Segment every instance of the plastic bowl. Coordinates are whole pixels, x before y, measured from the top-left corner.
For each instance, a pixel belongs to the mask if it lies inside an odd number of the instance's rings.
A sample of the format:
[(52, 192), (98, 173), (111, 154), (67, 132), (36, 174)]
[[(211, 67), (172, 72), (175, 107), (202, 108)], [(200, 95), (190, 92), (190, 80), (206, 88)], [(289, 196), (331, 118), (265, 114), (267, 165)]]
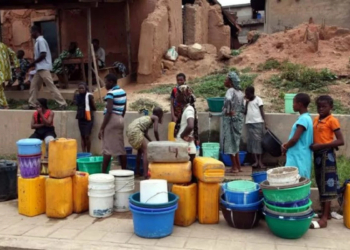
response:
[(226, 189), (233, 192), (251, 192), (260, 189), (260, 186), (254, 182), (250, 181), (240, 180), (236, 180), (238, 181), (233, 181), (225, 183), (225, 189)]
[(129, 207), (135, 210), (143, 212), (163, 212), (175, 209), (177, 209), (178, 204), (177, 203), (174, 205), (169, 207), (163, 208), (149, 208), (139, 207), (129, 202)]
[[(222, 152), (221, 151), (220, 155), (223, 162), (225, 166), (232, 166), (231, 155), (229, 154), (225, 154)], [(240, 151), (239, 154), (240, 164), (242, 165), (244, 163), (247, 153), (248, 152), (242, 151)]]
[(130, 195), (129, 198), (129, 202), (134, 205), (140, 208), (149, 208), (153, 209), (162, 208), (167, 208), (173, 206), (178, 203), (179, 197), (173, 193), (169, 192), (168, 193), (168, 198), (169, 202), (166, 203), (156, 204), (141, 203), (140, 200), (140, 192), (136, 192), (136, 193)]
[(249, 204), (238, 204), (230, 203), (226, 201), (224, 195), (222, 195), (220, 200), (222, 205), (226, 208), (231, 209), (238, 211), (253, 211), (261, 209), (262, 204), (263, 200), (263, 199), (257, 202)]
[[(92, 156), (94, 157), (89, 157), (77, 159), (77, 163), (78, 165), (79, 171), (84, 172), (86, 172), (90, 174), (102, 173), (102, 168), (103, 156)], [(112, 158), (107, 168), (107, 174), (110, 170), (112, 160)]]
[(77, 159), (90, 157), (93, 155), (90, 153), (84, 152), (80, 152), (78, 153), (77, 154)]
[(250, 229), (255, 227), (258, 225), (260, 218), (260, 211), (258, 210), (246, 211), (239, 211), (227, 208), (222, 204), (221, 205), (221, 210), (225, 219), (229, 226), (240, 229)]
[(272, 215), (277, 216), (283, 216), (285, 218), (290, 218), (288, 219), (296, 218), (300, 218), (305, 216), (313, 212), (313, 209), (311, 207), (306, 210), (302, 212), (294, 213), (283, 213), (274, 211), (270, 209), (265, 206), (263, 210), (265, 212)]
[(269, 228), (272, 232), (274, 234), (279, 237), (286, 239), (297, 239), (302, 237), (308, 230), (312, 220), (314, 216), (314, 211), (309, 214), (305, 216), (303, 216), (299, 218), (292, 217), (290, 218), (281, 216), (277, 216), (264, 212), (263, 213), (265, 216), (265, 220)]
[(281, 207), (275, 206), (268, 204), (265, 200), (264, 202), (265, 206), (271, 210), (274, 211), (284, 213), (297, 213), (306, 211), (306, 210), (312, 206), (312, 202), (310, 198), (309, 201), (306, 205), (298, 207)]
[(298, 201), (282, 203), (269, 201), (270, 200), (265, 199), (265, 202), (273, 206), (282, 207), (299, 207), (307, 205), (309, 202), (309, 196), (305, 197), (307, 198)]
[(259, 172), (254, 172), (252, 175), (252, 179), (253, 177), (254, 182), (259, 184), (267, 179), (267, 173), (266, 171), (263, 171)]
[(213, 98), (207, 98), (207, 101), (210, 113), (211, 112), (222, 112), (222, 110), (224, 103), (224, 97), (215, 97)]
[(254, 182), (255, 187), (255, 190), (248, 192), (237, 191), (237, 192), (229, 190), (228, 188), (228, 184), (230, 183), (224, 183), (222, 186), (223, 195), (224, 195), (226, 201), (230, 203), (239, 204), (250, 204), (259, 201), (259, 185), (255, 183)]

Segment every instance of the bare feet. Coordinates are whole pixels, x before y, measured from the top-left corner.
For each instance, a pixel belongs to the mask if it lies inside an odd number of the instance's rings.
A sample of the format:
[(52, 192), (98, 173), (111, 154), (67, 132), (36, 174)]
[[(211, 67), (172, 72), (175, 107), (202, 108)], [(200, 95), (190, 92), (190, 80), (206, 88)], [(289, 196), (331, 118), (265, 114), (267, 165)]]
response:
[(252, 165), (253, 168), (257, 168), (259, 166), (258, 162), (256, 162), (253, 164)]
[(326, 228), (327, 226), (327, 221), (325, 221), (321, 219), (322, 220), (316, 221), (312, 221), (310, 227), (310, 229), (315, 229)]
[(232, 168), (228, 169), (224, 172), (229, 173), (238, 173), (239, 171), (239, 170), (235, 168)]

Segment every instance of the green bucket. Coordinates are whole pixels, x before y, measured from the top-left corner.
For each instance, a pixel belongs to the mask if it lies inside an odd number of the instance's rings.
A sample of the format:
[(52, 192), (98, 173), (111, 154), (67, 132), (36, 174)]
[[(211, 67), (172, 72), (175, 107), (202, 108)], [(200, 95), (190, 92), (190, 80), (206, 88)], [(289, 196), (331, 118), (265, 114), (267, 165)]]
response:
[(309, 182), (305, 184), (304, 185), (292, 188), (280, 189), (264, 189), (262, 186), (262, 190), (265, 198), (270, 201), (275, 202), (283, 203), (296, 201), (301, 200), (308, 196), (310, 193), (311, 180), (310, 182)]
[(220, 145), (220, 143), (203, 143), (202, 145), (202, 149), (203, 157), (208, 157), (216, 159), (219, 159)]
[(295, 114), (297, 112), (294, 112), (293, 105), (293, 100), (296, 95), (297, 94), (285, 94), (284, 98), (285, 100), (285, 113), (291, 114)]
[(310, 198), (308, 204), (304, 205), (305, 206), (295, 207), (281, 207), (275, 206), (268, 204), (265, 200), (264, 202), (265, 206), (271, 210), (276, 212), (287, 213), (296, 213), (303, 212), (307, 210), (312, 206), (312, 202)]
[(256, 190), (257, 188), (257, 184), (254, 182), (242, 180), (238, 180), (236, 181), (232, 181), (227, 183), (227, 187), (229, 191), (240, 192), (251, 192)]
[(216, 97), (212, 98), (207, 98), (207, 101), (210, 113), (211, 112), (222, 112), (222, 110), (224, 103), (224, 98), (222, 97)]
[[(103, 156), (97, 156), (93, 157), (90, 157), (77, 159), (77, 163), (78, 165), (79, 171), (84, 172), (86, 172), (90, 174), (102, 173), (102, 170)], [(111, 160), (107, 168), (107, 173), (109, 173), (111, 165), (112, 159)]]

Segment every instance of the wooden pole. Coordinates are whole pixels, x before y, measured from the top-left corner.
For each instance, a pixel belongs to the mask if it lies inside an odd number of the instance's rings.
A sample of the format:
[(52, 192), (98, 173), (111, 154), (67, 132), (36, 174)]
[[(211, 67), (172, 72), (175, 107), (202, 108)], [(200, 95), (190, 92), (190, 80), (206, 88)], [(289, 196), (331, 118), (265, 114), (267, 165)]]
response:
[(92, 90), (92, 72), (91, 68), (92, 62), (91, 43), (92, 41), (91, 26), (91, 8), (88, 8), (87, 11), (87, 32), (88, 36), (87, 40), (88, 40), (87, 46), (88, 54), (88, 85), (91, 92)]
[(126, 0), (126, 12), (125, 10), (126, 18), (126, 27), (127, 39), (127, 43), (128, 61), (128, 73), (131, 74), (132, 74), (132, 61), (131, 46), (131, 42), (130, 25), (130, 13), (129, 0)]
[(98, 74), (98, 69), (96, 61), (94, 48), (92, 42), (90, 45), (92, 56), (93, 64), (94, 66), (94, 70), (96, 78), (98, 89), (100, 102), (102, 103), (101, 91), (101, 87), (100, 80)]

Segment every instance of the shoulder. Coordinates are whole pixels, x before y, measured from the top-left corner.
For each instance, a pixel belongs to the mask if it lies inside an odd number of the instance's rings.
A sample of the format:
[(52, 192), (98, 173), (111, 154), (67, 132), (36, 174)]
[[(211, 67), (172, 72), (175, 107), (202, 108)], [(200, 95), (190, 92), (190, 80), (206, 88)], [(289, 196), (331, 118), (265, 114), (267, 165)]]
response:
[(332, 115), (331, 116), (329, 119), (328, 123), (331, 124), (331, 125), (334, 129), (336, 127), (340, 128), (340, 124), (338, 119)]
[(119, 97), (126, 96), (126, 93), (123, 89), (119, 88), (112, 91), (112, 92), (115, 97)]

